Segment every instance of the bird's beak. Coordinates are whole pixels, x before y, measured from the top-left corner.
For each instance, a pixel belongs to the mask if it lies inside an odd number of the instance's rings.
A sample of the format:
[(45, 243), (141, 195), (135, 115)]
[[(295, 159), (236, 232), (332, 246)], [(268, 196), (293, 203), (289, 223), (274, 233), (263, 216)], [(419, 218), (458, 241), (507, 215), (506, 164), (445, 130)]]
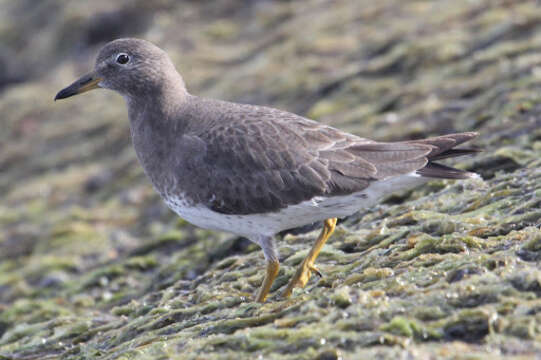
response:
[(55, 100), (67, 98), (93, 89), (100, 88), (99, 84), (102, 78), (96, 75), (95, 72), (91, 72), (81, 77), (70, 85), (57, 93), (54, 99)]

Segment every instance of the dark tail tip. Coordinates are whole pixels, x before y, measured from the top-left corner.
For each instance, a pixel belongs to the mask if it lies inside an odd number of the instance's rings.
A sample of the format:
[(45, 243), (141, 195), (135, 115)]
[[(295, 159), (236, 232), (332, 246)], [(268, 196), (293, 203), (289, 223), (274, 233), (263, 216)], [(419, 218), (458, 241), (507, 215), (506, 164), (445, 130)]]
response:
[(483, 151), (480, 149), (467, 148), (465, 149), (457, 149), (453, 148), (436, 155), (429, 158), (430, 161), (434, 161), (449, 158), (462, 156), (475, 154)]
[(462, 170), (451, 167), (437, 163), (429, 162), (424, 168), (417, 170), (417, 174), (418, 174), (424, 177), (446, 179), (460, 179), (477, 178), (480, 176), (475, 173)]

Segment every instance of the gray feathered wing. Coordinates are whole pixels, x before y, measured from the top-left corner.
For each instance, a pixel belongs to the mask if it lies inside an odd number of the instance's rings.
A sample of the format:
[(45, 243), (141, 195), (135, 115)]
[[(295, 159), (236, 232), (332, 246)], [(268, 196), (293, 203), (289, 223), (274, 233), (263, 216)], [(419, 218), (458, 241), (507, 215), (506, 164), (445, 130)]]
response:
[[(333, 196), (349, 194), (363, 190), (373, 181), (418, 171), (422, 175), (443, 178), (448, 170), (435, 167), (423, 174), (432, 157), (439, 158), (454, 156), (452, 148), (458, 144), (474, 137), (474, 133), (455, 134), (419, 141), (388, 143), (380, 143), (354, 136), (290, 113), (270, 108), (231, 104), (237, 106), (249, 107), (249, 111), (241, 108), (242, 117), (235, 116), (236, 112), (229, 112), (229, 117), (210, 122), (204, 132), (185, 134), (179, 143), (181, 153), (188, 154), (180, 166), (189, 172), (191, 178), (185, 178), (180, 185), (186, 194), (192, 194), (194, 202), (204, 204), (215, 211), (226, 214), (245, 214), (271, 212), (308, 200), (316, 196)], [(460, 170), (452, 169), (450, 178), (455, 178)]]

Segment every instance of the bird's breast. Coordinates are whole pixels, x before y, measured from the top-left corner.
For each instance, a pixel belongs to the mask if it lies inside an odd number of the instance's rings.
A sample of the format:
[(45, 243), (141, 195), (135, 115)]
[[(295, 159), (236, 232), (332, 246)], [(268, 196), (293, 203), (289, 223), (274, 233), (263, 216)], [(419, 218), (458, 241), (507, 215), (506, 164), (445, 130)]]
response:
[(159, 129), (154, 126), (143, 121), (130, 121), (130, 128), (133, 145), (138, 159), (145, 173), (150, 180), (157, 191), (161, 194), (165, 193), (176, 186), (180, 174), (176, 174), (174, 163), (174, 153), (170, 134)]

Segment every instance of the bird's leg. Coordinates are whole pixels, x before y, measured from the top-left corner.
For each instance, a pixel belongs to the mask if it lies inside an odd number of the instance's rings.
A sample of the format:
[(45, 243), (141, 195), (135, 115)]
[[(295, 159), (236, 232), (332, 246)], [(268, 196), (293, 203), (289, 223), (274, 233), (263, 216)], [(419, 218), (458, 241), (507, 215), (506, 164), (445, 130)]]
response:
[(278, 255), (273, 237), (266, 236), (262, 236), (250, 239), (260, 245), (263, 251), (266, 261), (266, 272), (265, 277), (261, 286), (255, 297), (255, 301), (262, 303), (266, 300), (272, 285), (279, 271), (279, 264)]
[(289, 283), (283, 294), (284, 297), (289, 297), (295, 287), (304, 287), (308, 281), (312, 272), (313, 272), (320, 276), (321, 274), (314, 265), (314, 263), (323, 246), (334, 231), (337, 222), (337, 218), (330, 218), (324, 221), (324, 226), (318, 238), (308, 254), (299, 267), (297, 271)]
[(266, 274), (263, 282), (256, 296), (255, 301), (262, 303), (265, 302), (271, 287), (279, 271), (279, 263), (277, 259), (273, 261), (267, 261)]

